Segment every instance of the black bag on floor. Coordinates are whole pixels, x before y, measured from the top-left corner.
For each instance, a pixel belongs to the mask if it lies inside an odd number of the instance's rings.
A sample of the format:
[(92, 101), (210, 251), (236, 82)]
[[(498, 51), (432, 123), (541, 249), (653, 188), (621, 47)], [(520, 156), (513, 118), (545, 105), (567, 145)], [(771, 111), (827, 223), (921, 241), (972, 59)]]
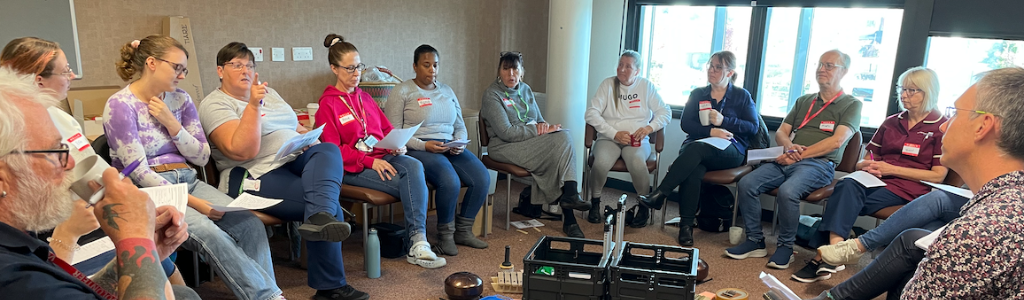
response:
[(377, 223), (370, 226), (377, 230), (380, 243), (380, 251), (381, 257), (388, 258), (398, 258), (406, 256), (410, 245), (405, 227), (396, 224), (388, 223)]
[(732, 219), (733, 205), (735, 201), (734, 197), (728, 187), (716, 184), (702, 183), (701, 192), (699, 198), (699, 209), (696, 217), (697, 227), (703, 231), (714, 232), (727, 232), (732, 225)]

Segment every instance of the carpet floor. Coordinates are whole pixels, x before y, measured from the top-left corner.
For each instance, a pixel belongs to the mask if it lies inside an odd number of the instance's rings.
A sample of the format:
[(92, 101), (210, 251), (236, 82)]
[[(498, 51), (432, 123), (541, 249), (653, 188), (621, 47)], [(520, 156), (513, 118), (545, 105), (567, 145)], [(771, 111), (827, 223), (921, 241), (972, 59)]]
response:
[[(474, 273), (484, 279), (486, 287), (484, 296), (496, 294), (489, 284), (490, 277), (495, 275), (504, 259), (504, 245), (510, 245), (512, 261), (518, 271), (522, 266), (522, 259), (539, 238), (545, 235), (565, 236), (561, 231), (561, 222), (541, 220), (546, 226), (540, 228), (540, 233), (534, 230), (516, 231), (514, 227), (509, 231), (504, 230), (505, 185), (500, 183), (494, 199), (494, 232), (483, 239), (491, 245), (485, 250), (459, 246), (459, 255), (447, 258), (447, 266), (436, 269), (426, 269), (407, 263), (404, 258), (382, 260), (382, 277), (375, 279), (368, 278), (364, 270), (362, 233), (358, 229), (343, 245), (343, 249), (348, 283), (358, 289), (369, 293), (372, 299), (429, 299), (447, 298), (444, 292), (444, 278), (453, 273), (463, 271)], [(713, 233), (694, 229), (695, 247), (699, 249), (701, 258), (709, 264), (709, 280), (696, 286), (697, 292), (708, 291), (712, 292), (726, 288), (737, 288), (750, 292), (750, 299), (758, 299), (767, 289), (757, 276), (762, 272), (774, 275), (801, 297), (810, 298), (850, 277), (869, 263), (871, 259), (868, 254), (856, 265), (849, 265), (830, 279), (809, 284), (801, 283), (790, 279), (790, 275), (804, 266), (814, 255), (814, 251), (797, 247), (796, 259), (787, 270), (776, 270), (765, 267), (768, 258), (750, 258), (743, 260), (734, 260), (723, 255), (725, 249), (732, 246), (728, 240), (728, 233)], [(307, 286), (306, 271), (288, 259), (288, 239), (276, 234), (271, 240), (271, 247), (274, 254), (276, 280), (288, 299), (309, 299), (316, 291)], [(654, 211), (654, 224), (643, 228), (625, 228), (624, 240), (633, 242), (676, 246), (677, 227), (661, 227), (660, 211)], [(203, 299), (236, 299), (219, 277), (195, 289)], [(603, 226), (586, 222), (584, 213), (577, 212), (576, 215), (587, 238), (601, 240)], [(603, 205), (611, 205), (623, 192), (605, 187), (603, 194)], [(427, 221), (428, 237), (434, 242), (436, 216), (430, 216)], [(518, 201), (518, 193), (526, 186), (513, 182), (512, 193), (513, 201)], [(678, 216), (678, 206), (670, 202), (667, 219)], [(770, 255), (775, 250), (775, 236), (768, 236), (768, 250)], [(635, 203), (636, 194), (629, 194), (628, 208)], [(517, 214), (511, 214), (512, 221), (528, 219)], [(507, 294), (513, 298), (521, 298), (522, 294)], [(766, 230), (771, 226), (765, 223)]]

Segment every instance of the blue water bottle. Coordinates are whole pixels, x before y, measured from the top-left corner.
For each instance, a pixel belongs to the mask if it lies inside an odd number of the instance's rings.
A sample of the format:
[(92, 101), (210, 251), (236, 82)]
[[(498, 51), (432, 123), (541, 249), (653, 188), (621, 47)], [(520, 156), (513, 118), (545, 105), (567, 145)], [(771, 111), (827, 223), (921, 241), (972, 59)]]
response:
[(378, 278), (381, 276), (380, 247), (380, 243), (376, 229), (370, 229), (366, 244), (365, 259), (364, 261), (366, 268), (368, 278)]

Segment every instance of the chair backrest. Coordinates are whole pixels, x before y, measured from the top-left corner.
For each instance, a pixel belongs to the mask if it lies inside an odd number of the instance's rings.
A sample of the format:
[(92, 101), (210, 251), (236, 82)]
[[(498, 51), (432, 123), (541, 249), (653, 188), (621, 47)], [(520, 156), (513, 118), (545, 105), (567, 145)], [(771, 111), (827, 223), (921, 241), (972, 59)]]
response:
[(846, 146), (840, 163), (837, 165), (836, 170), (844, 172), (851, 173), (856, 171), (856, 163), (860, 160), (861, 156), (860, 152), (862, 143), (862, 137), (861, 132), (855, 131), (853, 136), (850, 139)]
[[(650, 143), (654, 145), (654, 149), (657, 153), (661, 153), (664, 147), (665, 136), (664, 133), (664, 128), (654, 132), (649, 135), (650, 139)], [(597, 140), (597, 135), (596, 128), (589, 124), (586, 124), (584, 142), (584, 146), (587, 148), (592, 148), (593, 142)]]
[(485, 121), (481, 116), (478, 121), (479, 125), (478, 129), (480, 146), (483, 147), (487, 147), (489, 143), (489, 137), (486, 129), (486, 125)]
[(956, 187), (960, 187), (965, 184), (965, 182), (960, 175), (950, 168), (947, 173), (947, 175), (943, 183), (947, 184), (948, 185)]
[(91, 145), (94, 149), (97, 155), (101, 158), (105, 160), (108, 164), (112, 164), (112, 159), (110, 153), (111, 149), (107, 141), (107, 137), (105, 135), (101, 135), (92, 141)]

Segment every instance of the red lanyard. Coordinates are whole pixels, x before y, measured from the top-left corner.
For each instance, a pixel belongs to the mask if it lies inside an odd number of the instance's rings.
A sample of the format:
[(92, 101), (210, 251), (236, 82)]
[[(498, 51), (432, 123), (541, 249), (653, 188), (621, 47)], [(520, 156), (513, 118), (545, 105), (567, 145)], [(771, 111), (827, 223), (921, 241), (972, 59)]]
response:
[[(810, 120), (814, 118), (819, 114), (836, 99), (844, 93), (840, 90), (833, 98), (824, 104), (822, 108), (821, 108), (816, 112), (812, 115), (810, 114), (813, 107), (814, 102), (813, 101), (809, 107), (804, 119), (800, 125), (797, 129), (800, 129), (806, 125)], [(820, 92), (818, 99), (820, 99)]]
[(365, 106), (361, 101), (361, 95), (356, 94), (361, 114), (361, 117), (357, 115), (355, 109), (354, 111), (353, 106), (348, 103), (345, 98), (339, 95), (339, 97), (346, 106), (350, 111), (353, 116), (360, 124), (363, 128), (364, 133), (364, 137), (369, 135), (368, 134), (367, 122)]
[(53, 252), (50, 252), (48, 256), (48, 260), (56, 265), (72, 276), (79, 280), (105, 299), (112, 300), (116, 300), (117, 296), (107, 291), (101, 286), (90, 279), (84, 274), (59, 258), (57, 258)]

